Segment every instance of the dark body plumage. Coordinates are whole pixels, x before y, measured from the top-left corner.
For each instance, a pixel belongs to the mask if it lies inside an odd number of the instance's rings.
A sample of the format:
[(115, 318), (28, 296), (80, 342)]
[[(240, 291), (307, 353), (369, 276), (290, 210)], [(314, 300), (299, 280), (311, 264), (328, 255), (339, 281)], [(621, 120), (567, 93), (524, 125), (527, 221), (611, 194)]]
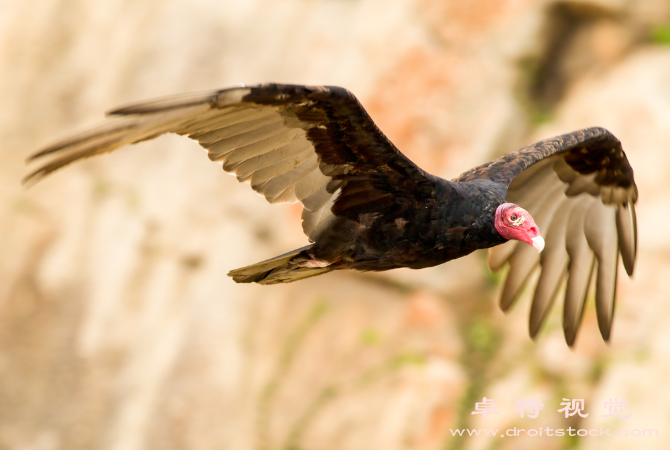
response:
[(342, 260), (343, 267), (377, 271), (403, 267), (418, 269), (434, 266), (466, 255), (478, 249), (487, 248), (505, 242), (495, 228), (493, 218), (496, 207), (504, 202), (504, 188), (485, 179), (463, 183), (455, 183), (436, 177), (434, 187), (428, 198), (395, 197), (393, 203), (373, 213), (363, 212), (356, 217), (338, 219), (332, 227), (327, 230), (307, 253), (315, 259)]
[[(293, 281), (344, 268), (376, 272), (401, 267), (418, 269), (437, 265), (484, 248), (497, 247), (488, 260), (494, 270), (509, 262), (511, 268), (503, 290), (502, 307), (508, 309), (538, 266), (541, 272), (531, 312), (531, 334), (536, 334), (566, 274), (568, 278), (565, 309), (566, 337), (571, 345), (579, 323), (592, 273), (596, 273), (598, 319), (604, 337), (608, 339), (613, 311), (618, 255), (622, 257), (627, 273), (632, 273), (636, 251), (636, 225), (633, 205), (638, 197), (632, 170), (618, 140), (603, 128), (590, 128), (545, 140), (473, 169), (450, 181), (428, 174), (401, 153), (377, 127), (350, 91), (336, 87), (265, 84), (173, 97), (112, 110), (112, 118), (101, 127), (53, 145), (34, 155), (30, 160), (50, 156), (51, 160), (25, 178), (31, 183), (70, 163), (170, 132), (190, 136), (208, 150), (208, 156), (272, 203), (301, 201), (303, 208), (303, 230), (313, 244), (263, 262), (231, 271), (234, 281), (270, 284)], [(540, 258), (531, 246), (515, 241), (506, 242), (493, 225), (496, 207), (510, 201), (528, 210), (547, 234), (547, 248)]]

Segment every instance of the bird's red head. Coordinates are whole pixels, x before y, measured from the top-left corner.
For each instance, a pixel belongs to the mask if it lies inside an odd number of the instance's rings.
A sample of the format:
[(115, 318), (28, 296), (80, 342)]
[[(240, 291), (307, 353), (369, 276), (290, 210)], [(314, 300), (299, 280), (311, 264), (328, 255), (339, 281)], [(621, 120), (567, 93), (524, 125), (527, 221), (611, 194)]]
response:
[(513, 203), (505, 203), (496, 208), (494, 225), (496, 229), (504, 238), (509, 240), (514, 239), (527, 243), (535, 248), (540, 252), (543, 250), (545, 244), (539, 229), (531, 215), (527, 211)]

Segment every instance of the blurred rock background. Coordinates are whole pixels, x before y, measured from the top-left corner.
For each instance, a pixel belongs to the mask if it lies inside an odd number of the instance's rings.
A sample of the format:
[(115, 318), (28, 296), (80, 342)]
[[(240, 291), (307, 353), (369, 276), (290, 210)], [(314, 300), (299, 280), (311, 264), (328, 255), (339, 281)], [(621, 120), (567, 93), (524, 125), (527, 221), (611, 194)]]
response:
[[(670, 183), (670, 4), (667, 0), (248, 0), (244, 1), (8, 0), (0, 4), (0, 449), (41, 450), (72, 449), (138, 450), (151, 449), (365, 450), (370, 449), (665, 449), (670, 428), (670, 327), (670, 247), (668, 197)], [(621, 277), (612, 343), (602, 343), (590, 303), (575, 349), (568, 349), (563, 340), (558, 305), (536, 343), (527, 336), (528, 298), (505, 317), (497, 307), (498, 276), (487, 271), (484, 252), (431, 269), (374, 274), (336, 273), (284, 286), (236, 285), (225, 275), (228, 271), (304, 245), (297, 205), (273, 207), (209, 162), (196, 143), (171, 135), (70, 167), (27, 191), (20, 186), (26, 156), (37, 148), (102, 120), (102, 111), (124, 103), (164, 95), (266, 81), (340, 85), (351, 89), (398, 147), (426, 170), (446, 178), (538, 139), (593, 125), (605, 126), (622, 140), (638, 181), (639, 259), (633, 281)], [(452, 437), (451, 428), (568, 428), (658, 429), (658, 437)], [(562, 398), (584, 398), (589, 417), (564, 419), (558, 411)], [(537, 419), (521, 418), (513, 410), (516, 399), (533, 397), (546, 405)], [(602, 418), (604, 401), (624, 397), (631, 419)], [(499, 415), (486, 418), (469, 414), (483, 397), (494, 398)]]

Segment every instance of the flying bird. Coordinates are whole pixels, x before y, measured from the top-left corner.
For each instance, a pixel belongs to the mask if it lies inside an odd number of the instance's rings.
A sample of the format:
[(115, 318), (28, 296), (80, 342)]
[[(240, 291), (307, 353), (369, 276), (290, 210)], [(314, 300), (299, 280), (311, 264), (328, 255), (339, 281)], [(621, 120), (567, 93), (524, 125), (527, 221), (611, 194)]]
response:
[(381, 271), (404, 267), (418, 269), (437, 265), (489, 247), (489, 266), (493, 271), (510, 264), (502, 292), (501, 307), (506, 311), (513, 304), (538, 268), (540, 273), (534, 293), (529, 322), (531, 336), (536, 336), (561, 286), (567, 278), (563, 319), (564, 334), (569, 345), (574, 343), (593, 276), (599, 330), (606, 341), (611, 335), (619, 254), (629, 277), (634, 271), (637, 240), (635, 209), (637, 191), (632, 170), (619, 140), (604, 128), (589, 128), (543, 140), (468, 171), (451, 181), (429, 174), (411, 161), (381, 132), (353, 94), (341, 87), (262, 84), (164, 98), (123, 107), (107, 113), (110, 117), (102, 126), (52, 145), (31, 156), (28, 161), (50, 159), (23, 180), (31, 184), (72, 162), (169, 133), (187, 135), (207, 150), (210, 160), (222, 163), (223, 170), (234, 175), (272, 203), (302, 202), (302, 227), (311, 244), (276, 257), (229, 272), (235, 282), (267, 284), (286, 283), (342, 269)]

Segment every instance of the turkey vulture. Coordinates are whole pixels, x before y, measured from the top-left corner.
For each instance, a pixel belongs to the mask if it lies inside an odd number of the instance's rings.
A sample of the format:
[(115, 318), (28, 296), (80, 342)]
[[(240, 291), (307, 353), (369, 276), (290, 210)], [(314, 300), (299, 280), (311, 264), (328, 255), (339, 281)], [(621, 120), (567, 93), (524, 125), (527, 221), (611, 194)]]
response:
[[(567, 278), (563, 322), (567, 344), (573, 345), (594, 272), (598, 324), (603, 338), (608, 341), (612, 324), (619, 253), (627, 274), (632, 275), (636, 256), (636, 223), (634, 205), (638, 196), (633, 173), (619, 140), (604, 128), (589, 128), (544, 140), (475, 168), (450, 181), (429, 174), (405, 157), (381, 132), (352, 93), (340, 87), (261, 84), (165, 98), (111, 110), (111, 118), (100, 127), (52, 145), (28, 159), (52, 158), (25, 178), (24, 182), (35, 182), (69, 163), (172, 132), (195, 139), (208, 151), (208, 156), (272, 203), (302, 202), (302, 227), (311, 244), (277, 257), (229, 272), (235, 282), (269, 284), (290, 282), (345, 268), (367, 271), (380, 271), (403, 267), (416, 269), (434, 266), (464, 256), (478, 249), (490, 248), (489, 265), (495, 271), (508, 262), (510, 267), (502, 292), (501, 307), (507, 311), (539, 266), (540, 272), (530, 314), (530, 334), (535, 337), (563, 281)], [(545, 230), (546, 248), (543, 253), (544, 242), (539, 229)]]

